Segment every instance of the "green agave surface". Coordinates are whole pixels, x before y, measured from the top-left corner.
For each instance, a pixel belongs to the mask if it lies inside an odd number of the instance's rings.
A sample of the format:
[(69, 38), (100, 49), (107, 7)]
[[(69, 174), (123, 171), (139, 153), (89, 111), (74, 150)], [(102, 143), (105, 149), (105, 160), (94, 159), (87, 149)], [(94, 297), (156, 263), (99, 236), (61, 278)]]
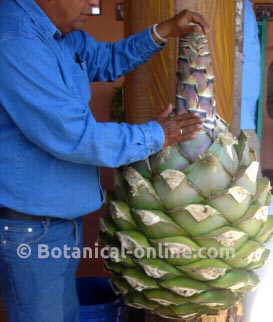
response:
[(112, 256), (104, 262), (106, 269), (112, 273), (112, 283), (115, 290), (124, 296), (126, 303), (134, 307), (150, 310), (156, 314), (171, 319), (183, 318), (188, 320), (204, 315), (216, 314), (220, 310), (228, 308), (241, 300), (244, 294), (256, 288), (259, 282), (257, 275), (254, 271), (264, 265), (269, 253), (264, 244), (270, 239), (273, 233), (273, 216), (269, 216), (268, 210), (271, 199), (271, 186), (269, 180), (261, 176), (260, 166), (254, 151), (250, 147), (248, 136), (243, 131), (237, 139), (229, 131), (226, 123), (217, 115), (213, 89), (214, 78), (211, 65), (211, 60), (206, 37), (200, 33), (194, 33), (181, 40), (178, 65), (177, 98), (176, 113), (180, 114), (192, 110), (205, 118), (204, 128), (194, 140), (167, 148), (145, 160), (118, 169), (115, 178), (115, 190), (109, 208), (109, 213), (101, 219), (100, 238), (102, 245), (120, 250), (120, 256)]

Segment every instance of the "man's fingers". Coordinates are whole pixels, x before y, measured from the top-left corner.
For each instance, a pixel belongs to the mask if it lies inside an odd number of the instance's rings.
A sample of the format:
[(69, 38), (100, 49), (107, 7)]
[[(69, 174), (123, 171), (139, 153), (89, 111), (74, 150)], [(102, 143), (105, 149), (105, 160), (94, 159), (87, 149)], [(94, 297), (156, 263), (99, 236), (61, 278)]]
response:
[(203, 129), (203, 124), (204, 120), (194, 113), (186, 113), (172, 117), (169, 116), (170, 112), (170, 107), (160, 115), (162, 116), (158, 121), (162, 127), (164, 131), (165, 135), (165, 147), (181, 142), (194, 139), (198, 133)]
[(206, 21), (203, 16), (197, 13), (189, 11), (189, 12), (191, 16), (191, 21), (198, 24), (199, 25), (200, 25), (203, 31), (203, 32), (207, 34), (210, 30), (209, 24)]
[(183, 128), (182, 129), (193, 125), (197, 125), (201, 126), (203, 123), (202, 119), (196, 118), (198, 119), (181, 120), (183, 121), (178, 122), (178, 124), (177, 124), (179, 128)]
[(199, 123), (198, 125), (190, 126), (184, 127), (186, 128), (178, 129), (176, 127), (175, 131), (173, 128), (167, 135), (167, 141), (165, 146), (166, 146), (174, 144), (185, 141), (194, 139), (197, 135), (203, 128)]
[(190, 141), (196, 138), (197, 137), (197, 133), (193, 134), (189, 134), (181, 136), (177, 136), (175, 137), (169, 138), (168, 142), (166, 142), (165, 147), (176, 144), (187, 141)]
[(180, 114), (174, 117), (175, 120), (179, 121), (191, 119), (202, 119), (196, 114), (191, 112), (189, 113)]
[(169, 115), (173, 110), (173, 106), (174, 105), (170, 104), (169, 105), (159, 116), (159, 117), (164, 118), (168, 117)]
[(188, 126), (181, 129), (182, 131), (182, 135), (186, 135), (197, 132), (201, 131), (204, 128), (200, 125), (190, 125), (192, 126)]
[(193, 33), (201, 30), (202, 28), (198, 25), (192, 26), (191, 25), (183, 27), (183, 31), (182, 29), (183, 35), (181, 36), (186, 35), (190, 33)]
[(203, 119), (193, 114), (189, 115), (184, 114), (186, 115), (182, 116), (182, 115), (176, 117), (175, 120), (178, 124), (179, 122), (179, 127), (187, 126), (187, 124), (190, 125), (194, 124), (203, 123), (204, 121)]

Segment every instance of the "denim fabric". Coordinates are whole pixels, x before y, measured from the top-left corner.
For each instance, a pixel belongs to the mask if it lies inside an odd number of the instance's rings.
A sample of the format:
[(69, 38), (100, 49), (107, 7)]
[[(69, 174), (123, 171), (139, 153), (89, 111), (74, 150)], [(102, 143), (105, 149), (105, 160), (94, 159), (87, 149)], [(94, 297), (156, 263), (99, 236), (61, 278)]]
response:
[(1, 0), (0, 5), (0, 160), (0, 206), (11, 208), (20, 212), (71, 219), (96, 210), (101, 207), (104, 200), (99, 181), (98, 166), (116, 167), (144, 159), (162, 148), (164, 140), (163, 130), (157, 122), (152, 121), (139, 125), (120, 124), (108, 122), (104, 123), (96, 122), (89, 108), (89, 102), (92, 96), (89, 83), (95, 81), (112, 81), (134, 69), (162, 49), (151, 37), (151, 27), (124, 40), (113, 43), (98, 42), (83, 31), (74, 31), (64, 37), (40, 8), (34, 0)]
[[(78, 322), (79, 314), (79, 303), (76, 290), (75, 273), (79, 263), (79, 259), (67, 258), (62, 257), (58, 258), (38, 258), (38, 244), (47, 244), (50, 251), (54, 246), (63, 249), (63, 245), (67, 245), (67, 247), (82, 247), (82, 221), (80, 218), (73, 220), (66, 220), (62, 219), (54, 221), (47, 220), (43, 221), (21, 221), (4, 219), (0, 218), (0, 287), (8, 312), (8, 322)], [(27, 244), (31, 250), (31, 256), (24, 259), (19, 257), (17, 253), (21, 244)]]

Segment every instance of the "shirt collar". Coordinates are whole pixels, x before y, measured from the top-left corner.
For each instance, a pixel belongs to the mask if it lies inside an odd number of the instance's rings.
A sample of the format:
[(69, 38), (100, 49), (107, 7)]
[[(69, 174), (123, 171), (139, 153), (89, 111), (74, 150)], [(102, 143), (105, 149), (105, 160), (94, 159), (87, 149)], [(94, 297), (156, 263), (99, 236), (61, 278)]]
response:
[(34, 22), (42, 28), (45, 34), (48, 38), (53, 37), (57, 38), (61, 38), (63, 35), (61, 31), (57, 28), (45, 13), (40, 7), (35, 0), (15, 0), (18, 4), (19, 6), (23, 8), (28, 15), (34, 20)]

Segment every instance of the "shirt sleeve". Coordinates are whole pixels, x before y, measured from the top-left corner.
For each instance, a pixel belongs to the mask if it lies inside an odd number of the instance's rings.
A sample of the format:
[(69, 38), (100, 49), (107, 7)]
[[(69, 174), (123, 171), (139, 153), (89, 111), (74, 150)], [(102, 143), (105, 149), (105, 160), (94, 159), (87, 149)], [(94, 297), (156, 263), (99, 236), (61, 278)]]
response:
[(87, 62), (89, 78), (90, 82), (97, 81), (105, 82), (106, 81), (113, 81), (131, 71), (135, 69), (139, 65), (145, 63), (149, 58), (166, 46), (164, 45), (160, 45), (156, 43), (152, 36), (152, 28), (148, 28), (142, 32), (138, 33), (127, 38), (113, 43), (101, 42), (97, 41), (85, 32), (81, 31), (72, 32), (68, 37), (68, 41), (72, 43), (73, 50), (77, 51), (81, 58)]
[(164, 140), (164, 133), (158, 122), (151, 121), (141, 125), (135, 125), (112, 123), (100, 123), (95, 120), (88, 106), (83, 106), (82, 102), (77, 99), (66, 86), (62, 78), (57, 59), (48, 47), (38, 39), (17, 38), (1, 41), (0, 46), (0, 107), (4, 108), (17, 127), (26, 138), (35, 145), (57, 158), (72, 162), (90, 165), (110, 167), (116, 167), (143, 159), (156, 152), (162, 148)]

